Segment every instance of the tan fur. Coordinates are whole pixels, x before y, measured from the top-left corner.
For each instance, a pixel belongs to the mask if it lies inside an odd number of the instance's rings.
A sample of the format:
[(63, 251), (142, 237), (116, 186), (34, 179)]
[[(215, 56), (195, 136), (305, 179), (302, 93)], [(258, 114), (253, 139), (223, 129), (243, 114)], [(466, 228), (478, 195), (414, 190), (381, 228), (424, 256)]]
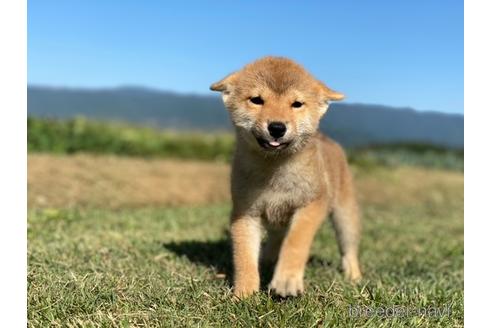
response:
[[(211, 86), (211, 90), (220, 91), (236, 130), (237, 142), (232, 171), (231, 188), (233, 204), (231, 219), (231, 234), (233, 246), (234, 276), (234, 294), (239, 297), (246, 297), (260, 289), (259, 258), (276, 263), (273, 278), (268, 287), (281, 296), (297, 295), (303, 292), (303, 276), (311, 244), (317, 230), (327, 215), (331, 213), (342, 258), (342, 266), (346, 277), (351, 280), (357, 280), (361, 278), (358, 260), (358, 247), (360, 235), (359, 215), (351, 176), (344, 152), (340, 146), (318, 132), (319, 120), (327, 110), (329, 101), (343, 99), (343, 95), (330, 89), (314, 78), (299, 65), (286, 58), (266, 57), (248, 65)], [(283, 122), (287, 128), (285, 135), (279, 138), (273, 138), (268, 131), (268, 125), (273, 122)], [(262, 230), (266, 230), (268, 235), (264, 250), (260, 252)], [(254, 104), (252, 97), (261, 97), (262, 104)], [(295, 108), (294, 102), (302, 102), (301, 108)], [(279, 142), (280, 146), (271, 146), (273, 142)]]

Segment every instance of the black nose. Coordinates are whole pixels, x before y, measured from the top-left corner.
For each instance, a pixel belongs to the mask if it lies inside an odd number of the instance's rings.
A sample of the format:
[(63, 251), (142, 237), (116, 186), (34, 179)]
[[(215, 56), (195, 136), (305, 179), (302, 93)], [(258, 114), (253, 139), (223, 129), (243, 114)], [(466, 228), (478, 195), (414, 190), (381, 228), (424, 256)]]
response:
[(275, 138), (278, 138), (283, 137), (287, 129), (284, 123), (278, 122), (273, 122), (268, 125), (268, 130), (271, 136)]

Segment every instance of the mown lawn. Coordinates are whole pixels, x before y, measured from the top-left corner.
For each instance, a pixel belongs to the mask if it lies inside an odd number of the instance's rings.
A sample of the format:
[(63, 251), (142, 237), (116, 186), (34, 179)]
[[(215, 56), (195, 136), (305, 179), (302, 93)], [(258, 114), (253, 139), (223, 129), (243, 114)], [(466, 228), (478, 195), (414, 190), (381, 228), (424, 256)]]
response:
[[(448, 185), (443, 180), (434, 190), (422, 189), (419, 198), (398, 203), (388, 194), (387, 202), (369, 200), (362, 204), (364, 227), (361, 256), (365, 278), (358, 286), (346, 283), (338, 269), (339, 259), (332, 229), (327, 221), (317, 236), (306, 275), (307, 289), (303, 297), (282, 300), (272, 297), (265, 291), (245, 301), (233, 302), (231, 298), (230, 276), (231, 270), (229, 242), (227, 238), (228, 204), (210, 206), (169, 208), (148, 207), (128, 209), (60, 208), (30, 208), (28, 218), (28, 324), (32, 327), (62, 326), (87, 327), (186, 326), (213, 327), (242, 326), (284, 327), (351, 326), (390, 327), (402, 325), (414, 327), (463, 327), (463, 182)], [(428, 314), (418, 313), (390, 317), (350, 315), (349, 308), (365, 307), (374, 309), (399, 307), (409, 311), (426, 309)], [(384, 184), (399, 185), (394, 178), (387, 181), (382, 177), (381, 191), (385, 190)], [(438, 316), (435, 310), (447, 311)], [(262, 276), (269, 277), (266, 269)]]

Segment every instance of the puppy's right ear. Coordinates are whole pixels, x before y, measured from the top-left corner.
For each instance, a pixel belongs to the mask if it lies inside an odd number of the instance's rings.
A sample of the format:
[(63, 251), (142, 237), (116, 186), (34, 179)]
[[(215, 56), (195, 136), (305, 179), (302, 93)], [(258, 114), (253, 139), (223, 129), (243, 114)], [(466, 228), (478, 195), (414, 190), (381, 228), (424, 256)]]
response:
[(210, 90), (215, 91), (223, 92), (230, 91), (230, 86), (233, 81), (236, 77), (236, 72), (230, 74), (221, 80), (215, 83), (214, 83), (210, 86)]

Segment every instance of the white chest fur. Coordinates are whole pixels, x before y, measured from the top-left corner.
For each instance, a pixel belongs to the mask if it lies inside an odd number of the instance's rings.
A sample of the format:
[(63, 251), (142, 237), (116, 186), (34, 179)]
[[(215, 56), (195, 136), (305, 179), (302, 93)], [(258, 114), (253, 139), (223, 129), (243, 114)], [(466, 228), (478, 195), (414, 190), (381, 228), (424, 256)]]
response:
[(259, 169), (255, 167), (240, 165), (234, 168), (232, 183), (232, 192), (234, 207), (241, 210), (244, 214), (260, 217), (269, 223), (277, 225), (287, 224), (296, 210), (315, 198), (323, 182), (325, 181), (324, 172), (315, 172), (308, 170), (300, 162), (300, 165), (290, 164), (263, 168)]

